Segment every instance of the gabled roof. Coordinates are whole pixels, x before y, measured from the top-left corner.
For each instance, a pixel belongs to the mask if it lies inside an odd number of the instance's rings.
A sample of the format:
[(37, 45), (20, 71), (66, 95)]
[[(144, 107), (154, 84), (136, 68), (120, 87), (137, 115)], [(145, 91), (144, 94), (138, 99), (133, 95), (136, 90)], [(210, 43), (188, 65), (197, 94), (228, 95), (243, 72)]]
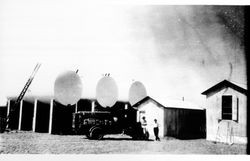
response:
[(223, 89), (229, 87), (235, 90), (244, 94), (248, 93), (247, 92), (247, 89), (245, 89), (241, 87), (240, 86), (228, 81), (229, 80), (224, 80), (215, 85), (203, 92), (200, 94), (207, 95), (210, 93), (219, 89)]
[(174, 100), (166, 99), (158, 99), (158, 101), (157, 101), (151, 97), (149, 96), (146, 97), (135, 104), (133, 106), (137, 107), (149, 100), (151, 100), (157, 104), (165, 108), (171, 108), (186, 109), (190, 109), (203, 110), (203, 108), (202, 108), (197, 105), (187, 101)]

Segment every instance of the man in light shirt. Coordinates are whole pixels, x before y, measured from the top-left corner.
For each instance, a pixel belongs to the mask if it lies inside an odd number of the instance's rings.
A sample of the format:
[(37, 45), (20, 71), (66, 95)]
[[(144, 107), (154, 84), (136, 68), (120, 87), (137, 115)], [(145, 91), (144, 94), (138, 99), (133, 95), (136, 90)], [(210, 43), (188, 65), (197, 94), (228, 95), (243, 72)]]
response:
[(141, 125), (143, 129), (143, 133), (146, 134), (147, 130), (147, 122), (145, 116), (143, 116), (142, 119)]
[(154, 123), (153, 127), (155, 127), (153, 129), (155, 137), (156, 142), (157, 141), (160, 141), (160, 139), (158, 135), (159, 133), (159, 125), (156, 118), (155, 120), (154, 118)]

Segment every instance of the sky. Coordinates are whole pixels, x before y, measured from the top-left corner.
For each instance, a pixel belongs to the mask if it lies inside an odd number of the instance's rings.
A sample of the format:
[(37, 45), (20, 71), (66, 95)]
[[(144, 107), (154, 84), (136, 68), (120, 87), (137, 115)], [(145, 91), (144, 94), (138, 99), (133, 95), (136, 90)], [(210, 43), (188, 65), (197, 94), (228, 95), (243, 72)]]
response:
[(241, 7), (197, 6), (136, 5), (92, 4), (87, 4), (80, 1), (35, 1), (27, 0), (21, 1), (0, 1), (0, 93), (0, 104), (6, 104), (6, 97), (18, 96), (38, 61), (42, 64), (29, 89), (26, 96), (43, 97), (48, 96), (53, 97), (54, 81), (59, 74), (67, 70), (75, 71), (79, 69), (78, 73), (81, 78), (83, 86), (82, 98), (95, 98), (96, 84), (106, 72), (116, 81), (119, 92), (118, 100), (128, 100), (129, 87), (135, 80), (143, 83), (149, 96), (173, 99), (180, 99), (184, 98), (202, 106), (206, 97), (200, 94), (210, 87), (225, 79), (245, 86), (247, 82), (246, 73), (246, 63), (243, 38), (244, 34), (244, 24), (243, 11)]

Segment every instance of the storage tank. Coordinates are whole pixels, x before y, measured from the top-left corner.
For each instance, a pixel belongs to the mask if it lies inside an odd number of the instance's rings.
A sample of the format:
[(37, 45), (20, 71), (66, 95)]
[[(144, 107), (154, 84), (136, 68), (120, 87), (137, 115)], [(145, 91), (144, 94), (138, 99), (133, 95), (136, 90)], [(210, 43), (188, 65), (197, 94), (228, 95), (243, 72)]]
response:
[[(131, 105), (132, 106), (138, 102), (146, 97), (147, 95), (146, 89), (144, 85), (140, 81), (136, 81), (130, 86), (129, 93), (129, 102)], [(138, 107), (133, 107), (136, 108)]]
[(56, 78), (54, 85), (54, 94), (55, 100), (66, 106), (75, 104), (80, 100), (82, 93), (82, 83), (80, 78), (78, 74), (74, 71), (66, 71), (62, 73)]
[(98, 102), (101, 106), (105, 108), (109, 107), (113, 107), (117, 101), (118, 97), (118, 89), (117, 85), (115, 81), (112, 77), (108, 76), (103, 76), (98, 82), (96, 88), (96, 98)]

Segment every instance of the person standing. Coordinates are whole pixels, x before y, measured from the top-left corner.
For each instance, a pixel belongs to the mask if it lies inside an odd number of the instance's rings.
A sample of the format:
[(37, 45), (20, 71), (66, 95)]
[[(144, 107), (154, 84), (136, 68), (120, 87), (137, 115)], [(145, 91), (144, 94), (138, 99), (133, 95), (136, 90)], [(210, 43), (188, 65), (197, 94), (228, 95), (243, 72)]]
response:
[(147, 129), (147, 122), (145, 116), (142, 117), (141, 125), (143, 132), (143, 133), (142, 139), (148, 140), (149, 138), (149, 133)]
[(146, 134), (147, 130), (147, 122), (145, 116), (144, 117), (143, 115), (141, 124), (143, 131), (143, 133)]
[(155, 120), (154, 118), (154, 124), (153, 129), (155, 137), (156, 142), (157, 141), (160, 141), (160, 139), (158, 135), (159, 133), (159, 125), (156, 118)]

